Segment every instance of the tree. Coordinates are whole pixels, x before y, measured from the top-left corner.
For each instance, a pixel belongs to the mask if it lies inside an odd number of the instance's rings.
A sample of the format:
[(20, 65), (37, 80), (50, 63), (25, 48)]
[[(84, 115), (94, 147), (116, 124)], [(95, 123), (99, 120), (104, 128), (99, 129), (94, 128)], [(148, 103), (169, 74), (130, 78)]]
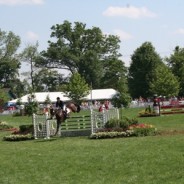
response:
[(109, 58), (104, 64), (104, 69), (105, 73), (101, 80), (100, 88), (112, 88), (118, 90), (120, 85), (119, 83), (120, 79), (124, 79), (126, 82), (127, 78), (127, 69), (124, 64), (121, 60), (117, 60), (116, 58)]
[(88, 85), (84, 79), (83, 76), (82, 78), (78, 72), (74, 73), (70, 78), (70, 79), (69, 83), (65, 86), (65, 90), (63, 91), (67, 94), (65, 95), (74, 101), (74, 102), (79, 103), (80, 103), (83, 98), (89, 94), (89, 91), (90, 89)]
[(176, 76), (180, 84), (179, 91), (179, 96), (184, 96), (184, 48), (180, 48), (178, 45), (177, 48), (176, 46), (173, 55), (172, 53), (170, 57), (166, 58), (166, 61), (168, 65), (171, 69), (172, 73)]
[(36, 99), (35, 96), (34, 92), (33, 94), (32, 92), (28, 97), (28, 103), (26, 103), (25, 108), (25, 113), (29, 116), (30, 116), (34, 113), (37, 113), (39, 108), (39, 104)]
[(85, 24), (79, 22), (75, 22), (73, 27), (69, 21), (64, 21), (64, 23), (55, 25), (51, 28), (52, 32), (51, 34), (51, 38), (54, 38), (54, 41), (49, 41), (49, 46), (47, 51), (41, 51), (41, 56), (37, 62), (37, 65), (40, 65), (51, 68), (56, 68), (65, 69), (72, 73), (78, 72), (85, 80), (89, 85), (93, 84), (93, 88), (99, 88), (101, 85), (102, 80), (101, 80), (104, 76), (106, 72), (107, 64), (113, 57), (113, 61), (117, 60), (121, 56), (119, 52), (118, 52), (120, 40), (117, 36), (111, 35), (104, 35), (100, 29), (94, 26), (92, 29), (87, 29)]
[(0, 110), (2, 108), (6, 101), (7, 102), (9, 100), (7, 92), (4, 90), (6, 89), (0, 88)]
[(162, 62), (161, 58), (160, 57), (156, 52), (155, 49), (150, 42), (144, 42), (140, 47), (136, 49), (131, 58), (132, 61), (129, 68), (128, 81), (130, 93), (133, 98), (137, 98), (141, 96), (145, 98), (150, 96), (151, 94), (149, 88), (149, 82), (151, 81), (154, 74), (155, 68), (161, 64)]
[(16, 78), (14, 79), (12, 79), (9, 84), (10, 84), (10, 91), (12, 98), (19, 98), (28, 92), (27, 87), (28, 84), (27, 81), (23, 80), (22, 82), (20, 79)]
[(3, 86), (1, 87), (9, 88), (10, 86), (10, 81), (18, 77), (18, 69), (20, 68), (20, 64), (18, 54), (17, 56), (17, 51), (20, 45), (20, 37), (15, 35), (13, 32), (9, 32), (1, 31), (0, 29), (0, 82)]
[(168, 67), (164, 64), (163, 64), (156, 68), (155, 69), (154, 74), (152, 79), (149, 84), (150, 88), (150, 92), (152, 95), (156, 94), (164, 96), (172, 97), (173, 96), (177, 96), (179, 92), (179, 83), (177, 79), (172, 73)]
[(38, 71), (38, 72), (34, 74), (33, 78), (35, 86), (35, 91), (47, 91), (52, 92), (57, 91), (60, 87), (61, 84), (67, 82), (63, 79), (63, 75), (58, 73), (56, 70), (46, 69), (48, 68), (44, 68)]
[(44, 102), (47, 106), (47, 104), (51, 104), (52, 103), (49, 95), (47, 95), (45, 101)]
[(128, 80), (124, 77), (123, 77), (119, 79), (117, 85), (118, 83), (117, 91), (118, 91), (117, 95), (115, 95), (112, 99), (112, 103), (115, 107), (119, 108), (123, 107), (122, 106), (126, 108), (130, 106), (129, 105), (131, 101), (131, 97), (129, 93), (127, 81)]
[(38, 43), (34, 44), (36, 45), (30, 45), (32, 44), (27, 45), (27, 46), (23, 51), (21, 54), (22, 61), (25, 62), (29, 63), (30, 65), (30, 74), (31, 86), (33, 91), (35, 90), (34, 77), (34, 73), (36, 69), (35, 66), (36, 64), (35, 63), (38, 56), (39, 55), (38, 50)]

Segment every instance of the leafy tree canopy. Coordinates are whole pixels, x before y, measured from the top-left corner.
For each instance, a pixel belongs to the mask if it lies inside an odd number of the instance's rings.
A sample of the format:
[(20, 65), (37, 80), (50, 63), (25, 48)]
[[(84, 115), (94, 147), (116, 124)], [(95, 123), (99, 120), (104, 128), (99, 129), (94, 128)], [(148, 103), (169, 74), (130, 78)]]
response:
[(179, 92), (179, 96), (184, 96), (184, 48), (179, 48), (181, 47), (177, 46), (174, 51), (174, 52), (170, 57), (166, 58), (166, 61), (168, 65), (171, 69), (172, 73), (177, 77), (178, 81), (180, 84)]
[(102, 79), (106, 74), (106, 71), (108, 71), (108, 67), (110, 68), (109, 62), (115, 61), (121, 56), (119, 52), (118, 53), (120, 41), (118, 37), (113, 35), (104, 35), (100, 29), (96, 27), (90, 29), (86, 28), (85, 24), (79, 22), (75, 22), (73, 26), (70, 22), (64, 20), (64, 24), (57, 24), (51, 27), (52, 32), (51, 34), (51, 38), (54, 38), (54, 41), (49, 41), (49, 46), (47, 50), (42, 52), (42, 55), (37, 62), (37, 65), (45, 66), (51, 68), (56, 68), (65, 69), (73, 73), (77, 71), (85, 80), (89, 84), (93, 83), (93, 88), (97, 88), (101, 87)]
[(179, 83), (177, 79), (172, 73), (168, 67), (164, 64), (163, 64), (156, 68), (155, 69), (152, 80), (151, 79), (149, 86), (150, 84), (150, 92), (152, 95), (157, 94), (163, 96), (171, 97), (173, 96), (177, 96), (179, 92)]
[(9, 32), (1, 31), (0, 29), (0, 81), (2, 85), (3, 83), (3, 87), (9, 88), (10, 86), (10, 81), (13, 79), (17, 78), (19, 73), (18, 72), (19, 67), (20, 69), (20, 64), (18, 54), (17, 56), (17, 51), (20, 45), (20, 37), (15, 35), (13, 32)]
[(48, 68), (44, 68), (40, 70), (38, 71), (40, 72), (35, 73), (33, 77), (34, 82), (35, 86), (35, 91), (39, 92), (40, 91), (47, 91), (51, 92), (58, 91), (60, 87), (61, 84), (65, 82), (64, 78), (63, 80), (63, 75), (58, 73), (56, 70), (46, 69)]
[(140, 47), (136, 49), (131, 58), (132, 61), (129, 68), (128, 82), (129, 84), (130, 93), (133, 98), (137, 98), (141, 96), (145, 98), (150, 96), (149, 83), (151, 81), (156, 67), (162, 63), (162, 61), (160, 57), (156, 52), (155, 49), (150, 42), (144, 42)]
[(79, 103), (80, 103), (83, 98), (90, 93), (89, 92), (90, 89), (88, 85), (84, 79), (85, 78), (81, 77), (79, 73), (77, 72), (75, 73), (70, 77), (70, 81), (69, 82), (65, 87), (64, 93), (65, 91), (66, 95), (66, 96), (73, 100), (74, 102)]
[(39, 55), (38, 50), (38, 43), (34, 44), (36, 45), (28, 44), (27, 46), (20, 55), (23, 62), (26, 62), (30, 64), (30, 76), (32, 91), (35, 91), (36, 85), (35, 87), (34, 79), (33, 79), (36, 69), (36, 61)]

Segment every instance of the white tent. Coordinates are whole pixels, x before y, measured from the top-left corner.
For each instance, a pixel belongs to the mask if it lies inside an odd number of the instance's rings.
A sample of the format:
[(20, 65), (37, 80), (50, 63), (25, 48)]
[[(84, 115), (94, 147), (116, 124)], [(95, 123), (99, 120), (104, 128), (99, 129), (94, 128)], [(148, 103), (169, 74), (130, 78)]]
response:
[[(89, 95), (88, 95), (83, 99), (87, 101), (92, 100), (108, 100), (112, 99), (112, 98), (116, 93), (117, 95), (117, 91), (113, 89), (94, 89), (96, 90), (91, 90)], [(39, 103), (43, 103), (48, 98), (50, 99), (52, 103), (56, 102), (56, 98), (59, 97), (64, 101), (68, 101), (71, 100), (67, 97), (66, 97), (65, 93), (61, 92), (36, 92), (35, 94), (34, 92), (35, 100), (39, 102)], [(27, 94), (19, 99), (21, 102), (26, 103), (28, 102), (28, 98), (30, 97), (30, 94)], [(12, 103), (16, 103), (18, 99), (14, 99), (16, 100), (9, 101)]]
[(108, 100), (112, 99), (113, 96), (117, 94), (117, 91), (113, 89), (109, 88), (111, 89), (96, 89), (91, 91), (91, 93), (84, 99), (91, 100), (106, 100), (104, 99)]

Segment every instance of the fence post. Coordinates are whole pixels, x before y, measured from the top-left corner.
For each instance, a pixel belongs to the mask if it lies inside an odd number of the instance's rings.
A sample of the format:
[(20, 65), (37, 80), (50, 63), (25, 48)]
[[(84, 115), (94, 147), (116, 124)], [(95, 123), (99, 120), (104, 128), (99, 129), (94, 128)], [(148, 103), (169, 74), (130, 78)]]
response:
[(90, 112), (91, 120), (91, 134), (95, 133), (94, 132), (93, 119), (93, 112), (92, 108), (90, 108)]
[(118, 121), (120, 119), (119, 114), (119, 110), (120, 109), (116, 108), (117, 117)]
[(34, 138), (37, 139), (37, 133), (36, 120), (35, 121), (36, 117), (36, 115), (37, 114), (33, 113), (32, 118), (34, 130)]
[(46, 138), (44, 139), (50, 139), (50, 121), (48, 120), (48, 116), (49, 115), (45, 114), (46, 128)]
[(107, 117), (106, 118), (106, 114), (104, 108), (102, 112), (103, 114), (103, 127), (105, 125)]

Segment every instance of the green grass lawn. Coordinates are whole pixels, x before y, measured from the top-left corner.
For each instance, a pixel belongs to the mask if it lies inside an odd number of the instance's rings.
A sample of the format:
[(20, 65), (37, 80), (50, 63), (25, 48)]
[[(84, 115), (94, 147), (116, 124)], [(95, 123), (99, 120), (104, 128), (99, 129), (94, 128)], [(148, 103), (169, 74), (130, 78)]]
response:
[[(180, 184), (184, 183), (184, 135), (179, 133), (175, 134), (167, 134), (145, 137), (118, 138), (114, 139), (92, 140), (87, 137), (59, 138), (53, 138), (49, 140), (40, 139), (28, 141), (12, 142), (2, 141), (3, 136), (11, 133), (8, 132), (0, 132), (0, 183), (3, 184), (85, 184)], [(176, 115), (171, 115), (158, 117), (144, 118), (138, 118), (141, 122), (155, 125), (160, 131), (180, 131), (184, 130), (184, 114), (178, 114)], [(31, 117), (20, 117), (0, 116), (0, 121), (5, 121), (17, 127), (22, 124), (31, 124)], [(142, 109), (127, 109), (122, 111), (122, 115), (130, 118), (137, 117), (138, 112)]]

